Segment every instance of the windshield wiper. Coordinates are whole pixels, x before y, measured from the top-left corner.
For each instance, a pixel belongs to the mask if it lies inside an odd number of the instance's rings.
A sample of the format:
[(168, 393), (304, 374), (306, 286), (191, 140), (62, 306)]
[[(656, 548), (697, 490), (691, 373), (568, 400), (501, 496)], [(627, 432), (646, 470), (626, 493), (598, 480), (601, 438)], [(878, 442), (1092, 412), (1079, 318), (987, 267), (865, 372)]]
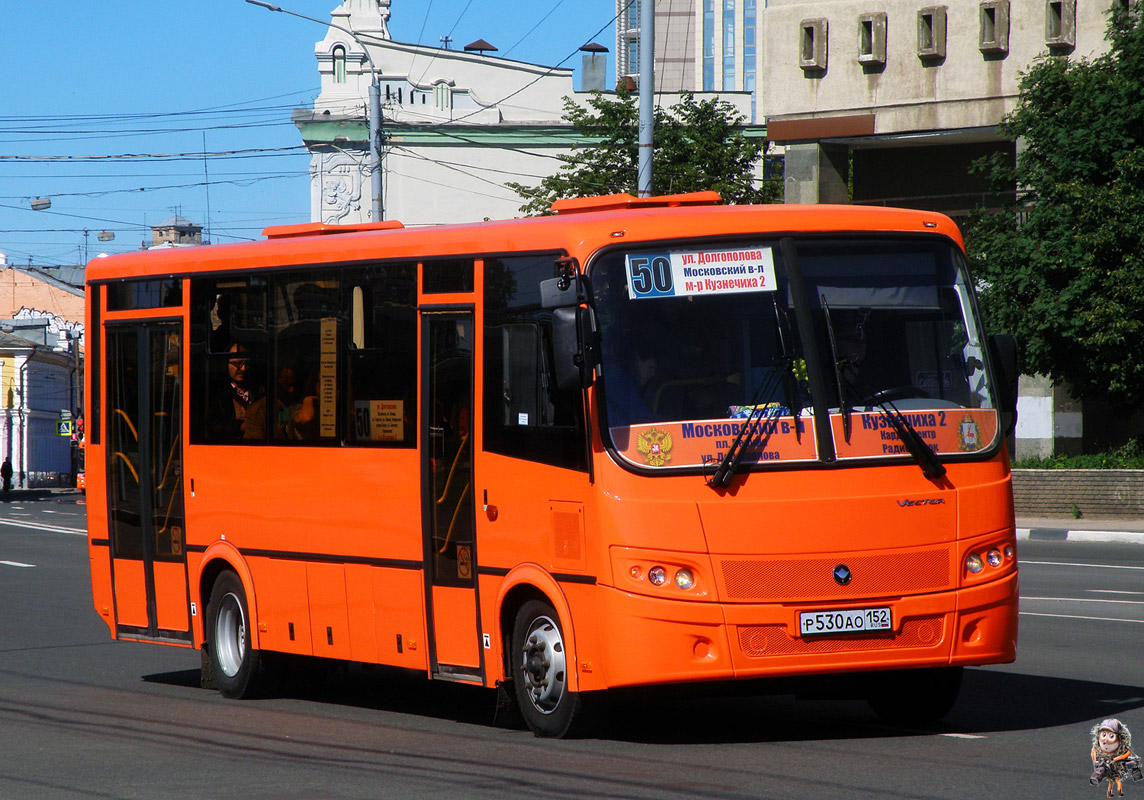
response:
[(878, 402), (875, 406), (891, 424), (894, 428), (903, 444), (918, 463), (926, 477), (935, 480), (945, 475), (947, 471), (934, 452), (924, 441), (916, 429), (894, 404), (888, 400)]
[[(772, 371), (764, 379), (756, 393), (749, 413), (731, 444), (726, 454), (707, 483), (711, 488), (722, 489), (728, 486), (743, 457), (746, 442), (753, 438), (760, 419), (764, 417), (766, 408), (761, 402), (764, 397), (770, 398), (783, 374), (778, 371)], [(788, 362), (787, 373), (791, 369)]]
[(852, 409), (847, 400), (846, 382), (842, 372), (843, 364), (838, 352), (835, 333), (833, 325), (829, 306), (824, 295), (820, 294), (820, 301), (823, 309), (828, 342), (830, 347), (839, 400), (839, 409), (842, 415), (844, 439), (848, 444), (851, 437), (851, 417)]
[(801, 442), (800, 417), (803, 409), (798, 393), (798, 379), (794, 370), (795, 360), (794, 348), (788, 345), (787, 338), (790, 334), (789, 321), (785, 309), (781, 310), (772, 296), (772, 301), (776, 322), (776, 329), (779, 341), (780, 354), (787, 366), (786, 372), (787, 398), (790, 409), (796, 440)]

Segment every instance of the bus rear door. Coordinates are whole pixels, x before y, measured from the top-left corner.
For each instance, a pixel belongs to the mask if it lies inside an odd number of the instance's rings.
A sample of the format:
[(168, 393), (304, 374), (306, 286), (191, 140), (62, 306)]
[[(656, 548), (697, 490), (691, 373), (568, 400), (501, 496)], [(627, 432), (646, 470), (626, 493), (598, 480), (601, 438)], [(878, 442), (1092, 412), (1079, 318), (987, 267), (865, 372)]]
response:
[(431, 670), (435, 676), (463, 680), (479, 679), (482, 674), (482, 651), (479, 645), (476, 587), (475, 521), (473, 499), (473, 417), (474, 323), (472, 310), (422, 311), (422, 396), (424, 405), (422, 416), (422, 482), (427, 621), (430, 639)]

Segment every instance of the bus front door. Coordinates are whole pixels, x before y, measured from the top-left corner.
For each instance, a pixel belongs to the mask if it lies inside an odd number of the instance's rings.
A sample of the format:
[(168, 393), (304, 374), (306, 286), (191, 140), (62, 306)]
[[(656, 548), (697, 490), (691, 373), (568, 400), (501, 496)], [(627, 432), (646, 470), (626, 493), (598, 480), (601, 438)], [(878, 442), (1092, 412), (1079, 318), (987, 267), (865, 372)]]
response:
[(130, 639), (153, 639), (191, 643), (188, 589), (183, 531), (182, 456), (182, 331), (180, 322), (156, 321), (107, 327), (108, 362), (107, 446), (108, 506), (117, 636)]
[(422, 311), (422, 454), (422, 490), (427, 624), (430, 637), (430, 665), (434, 676), (462, 680), (477, 680), (483, 675), (477, 600), (472, 434), (474, 347), (473, 312), (467, 311)]

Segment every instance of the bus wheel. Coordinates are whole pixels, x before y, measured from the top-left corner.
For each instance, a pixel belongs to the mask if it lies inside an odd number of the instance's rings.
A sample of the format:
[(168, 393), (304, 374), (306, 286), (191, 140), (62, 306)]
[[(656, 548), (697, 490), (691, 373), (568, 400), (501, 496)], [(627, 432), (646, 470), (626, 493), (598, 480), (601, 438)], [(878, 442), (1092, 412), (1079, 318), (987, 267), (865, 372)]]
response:
[(213, 678), (221, 694), (230, 698), (240, 699), (252, 696), (259, 668), (259, 652), (251, 647), (248, 607), (242, 583), (234, 572), (224, 571), (216, 579), (211, 592), (207, 614), (209, 651)]
[(947, 667), (943, 668), (907, 670), (884, 673), (874, 676), (868, 703), (878, 716), (890, 723), (923, 725), (938, 721), (951, 710), (959, 695), (963, 673), (963, 667)]
[(544, 737), (562, 737), (568, 734), (580, 710), (580, 699), (577, 693), (569, 691), (567, 679), (568, 660), (559, 619), (553, 608), (546, 602), (531, 600), (523, 605), (516, 615), (512, 638), (512, 676), (518, 705), (527, 725), (536, 735)]

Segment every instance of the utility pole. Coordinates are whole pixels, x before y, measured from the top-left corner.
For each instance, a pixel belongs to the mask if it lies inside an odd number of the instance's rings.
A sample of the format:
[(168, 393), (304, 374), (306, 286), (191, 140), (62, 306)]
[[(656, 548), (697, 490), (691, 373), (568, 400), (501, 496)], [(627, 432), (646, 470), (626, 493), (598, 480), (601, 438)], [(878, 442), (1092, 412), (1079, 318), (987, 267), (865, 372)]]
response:
[(379, 75), (369, 50), (361, 39), (351, 29), (285, 9), (263, 0), (246, 0), (247, 3), (327, 26), (341, 31), (351, 37), (362, 49), (368, 62), (371, 75), (371, 82), (369, 88), (369, 128), (371, 185), (373, 196), (373, 221), (384, 221), (384, 204), (382, 190), (382, 166), (381, 159), (382, 119)]
[(654, 0), (631, 0), (641, 3), (640, 18), (639, 65), (640, 69), (639, 92), (640, 105), (638, 159), (638, 197), (650, 197), (652, 193), (652, 165), (654, 122)]

